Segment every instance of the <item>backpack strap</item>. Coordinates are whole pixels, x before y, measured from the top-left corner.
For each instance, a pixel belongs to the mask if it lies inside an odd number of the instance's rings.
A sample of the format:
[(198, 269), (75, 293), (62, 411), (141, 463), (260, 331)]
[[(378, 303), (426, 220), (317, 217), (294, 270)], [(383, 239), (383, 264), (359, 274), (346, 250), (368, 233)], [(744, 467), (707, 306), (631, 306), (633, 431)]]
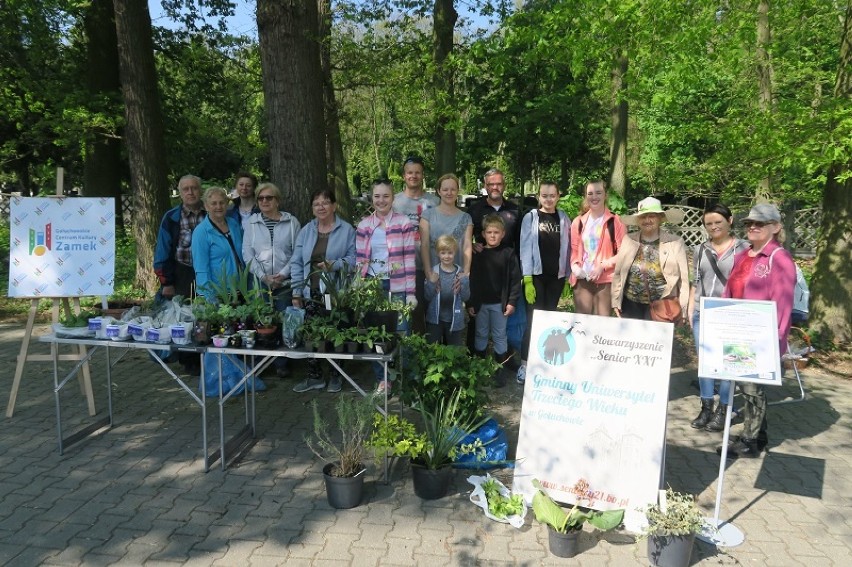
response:
[(611, 216), (607, 221), (607, 225), (610, 236), (611, 244), (613, 251), (613, 255), (616, 255), (618, 252), (618, 244), (616, 243), (615, 234), (614, 223), (615, 217)]

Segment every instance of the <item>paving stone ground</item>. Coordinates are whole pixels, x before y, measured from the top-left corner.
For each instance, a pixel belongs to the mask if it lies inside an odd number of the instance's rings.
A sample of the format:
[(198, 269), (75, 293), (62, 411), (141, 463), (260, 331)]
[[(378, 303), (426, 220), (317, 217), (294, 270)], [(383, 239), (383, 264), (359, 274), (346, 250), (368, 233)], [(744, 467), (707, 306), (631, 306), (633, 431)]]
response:
[[(114, 428), (58, 454), (51, 364), (28, 364), (13, 419), (3, 419), (0, 437), (0, 565), (215, 565), (219, 566), (430, 565), (648, 565), (644, 545), (625, 532), (598, 533), (587, 526), (581, 537), (581, 553), (570, 561), (549, 555), (546, 529), (529, 515), (522, 530), (489, 521), (470, 501), (465, 472), (457, 472), (450, 497), (424, 502), (414, 495), (407, 466), (396, 462), (387, 485), (371, 469), (364, 504), (351, 510), (333, 510), (326, 502), (320, 464), (302, 441), (310, 426), (310, 400), (315, 399), (327, 410), (337, 395), (357, 395), (348, 388), (341, 394), (291, 392), (294, 379), (269, 379), (270, 390), (258, 396), (258, 440), (226, 473), (217, 468), (203, 473), (199, 408), (142, 352), (133, 351), (115, 365), (113, 374)], [(747, 537), (743, 545), (725, 550), (696, 542), (691, 565), (849, 566), (852, 562), (852, 381), (805, 370), (809, 399), (803, 403), (770, 407), (770, 448), (761, 459), (734, 461), (727, 468), (721, 518), (731, 520)], [(713, 513), (719, 460), (714, 450), (721, 436), (694, 430), (688, 425), (699, 407), (693, 369), (674, 369), (671, 378), (665, 480), (677, 490), (694, 493), (709, 516)], [(19, 324), (0, 324), (0, 383), (8, 393), (23, 332)], [(513, 382), (493, 395), (493, 410), (513, 440), (517, 435), (521, 389)], [(84, 400), (73, 383), (61, 395), (66, 428), (87, 421)], [(103, 356), (93, 362), (98, 410), (103, 416), (106, 406)], [(242, 424), (237, 400), (229, 404), (225, 422), (230, 433)], [(216, 443), (216, 403), (208, 402), (211, 442)], [(769, 393), (773, 399), (794, 392), (790, 383)], [(509, 483), (511, 472), (496, 474)]]

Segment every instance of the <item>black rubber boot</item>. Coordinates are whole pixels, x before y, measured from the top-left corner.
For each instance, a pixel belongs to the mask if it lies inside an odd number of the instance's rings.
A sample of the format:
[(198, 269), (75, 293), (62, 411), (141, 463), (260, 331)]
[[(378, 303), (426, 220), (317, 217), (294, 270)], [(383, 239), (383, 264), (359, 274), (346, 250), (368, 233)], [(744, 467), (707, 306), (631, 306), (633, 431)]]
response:
[(713, 417), (713, 406), (714, 404), (713, 399), (705, 399), (701, 398), (701, 410), (697, 417), (691, 423), (691, 427), (697, 429), (704, 429)]
[[(757, 439), (747, 439), (740, 437), (740, 438), (728, 444), (727, 458), (756, 458), (761, 454), (761, 449), (758, 445)], [(721, 450), (717, 450), (721, 455)]]
[(493, 357), (499, 366), (493, 377), (495, 387), (500, 388), (504, 387), (507, 382), (505, 374), (509, 357), (507, 353), (498, 354), (494, 352)]
[(757, 446), (760, 451), (765, 450), (768, 444), (768, 433), (764, 430), (759, 430), (756, 440)]
[(717, 432), (724, 430), (726, 414), (728, 405), (720, 403), (717, 407), (715, 412), (713, 415), (711, 420), (706, 424), (705, 429), (706, 431)]

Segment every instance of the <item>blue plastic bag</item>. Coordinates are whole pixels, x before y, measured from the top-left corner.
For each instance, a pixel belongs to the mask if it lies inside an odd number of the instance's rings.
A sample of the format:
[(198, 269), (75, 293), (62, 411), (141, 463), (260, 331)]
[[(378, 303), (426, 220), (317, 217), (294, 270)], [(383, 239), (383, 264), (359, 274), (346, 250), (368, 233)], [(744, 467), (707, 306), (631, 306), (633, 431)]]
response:
[[(222, 384), (223, 394), (229, 392), (245, 375), (249, 371), (242, 361), (231, 355), (222, 355)], [(219, 397), (219, 354), (204, 353), (204, 375), (199, 379), (204, 381), (207, 397)], [(263, 391), (267, 388), (264, 382), (257, 376), (253, 376), (232, 393), (241, 394), (245, 389), (246, 385), (250, 385), (250, 381), (254, 381), (254, 391)], [(201, 392), (201, 382), (199, 382), (199, 392)]]
[(508, 440), (504, 429), (491, 417), (478, 429), (461, 440), (458, 446), (469, 445), (479, 439), (483, 445), (484, 455), (472, 453), (457, 456), (453, 466), (457, 468), (474, 469), (487, 469), (499, 467), (507, 467), (512, 468), (515, 464), (506, 461), (508, 450)]

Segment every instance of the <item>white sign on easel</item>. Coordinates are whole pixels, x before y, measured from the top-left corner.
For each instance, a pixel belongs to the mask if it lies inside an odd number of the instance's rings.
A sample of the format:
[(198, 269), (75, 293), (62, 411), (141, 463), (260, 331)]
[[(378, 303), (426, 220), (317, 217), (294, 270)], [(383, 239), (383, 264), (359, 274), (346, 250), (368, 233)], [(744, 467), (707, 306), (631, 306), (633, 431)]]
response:
[(720, 379), (732, 381), (727, 407), (721, 454), (714, 514), (713, 518), (705, 518), (705, 528), (696, 536), (703, 541), (723, 547), (734, 547), (744, 542), (744, 535), (735, 525), (719, 519), (723, 489), (735, 382), (752, 382), (764, 385), (781, 385), (782, 378), (777, 319), (777, 305), (771, 301), (747, 300), (723, 298), (702, 298), (700, 310), (698, 377), (703, 378)]
[(10, 217), (10, 267), (8, 296), (18, 298), (99, 296), (112, 295), (114, 286), (115, 244), (114, 198), (15, 197), (11, 200)]
[(665, 430), (673, 333), (673, 324), (545, 311), (534, 311), (513, 487), (530, 501), (535, 491), (530, 481), (538, 479), (554, 499), (603, 510), (623, 508), (628, 512), (656, 501), (664, 458)]
[(698, 376), (704, 378), (735, 380), (739, 382), (753, 382), (768, 385), (780, 385), (782, 378), (777, 326), (777, 310), (775, 302), (717, 298), (701, 298)]

